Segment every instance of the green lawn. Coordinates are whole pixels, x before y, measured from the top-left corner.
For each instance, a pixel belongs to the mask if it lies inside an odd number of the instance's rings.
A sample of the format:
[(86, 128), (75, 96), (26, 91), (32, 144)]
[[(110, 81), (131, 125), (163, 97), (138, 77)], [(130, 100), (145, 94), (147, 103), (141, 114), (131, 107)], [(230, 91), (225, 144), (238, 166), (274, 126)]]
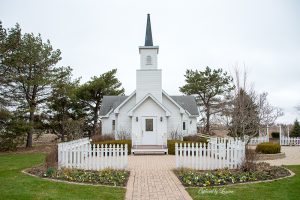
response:
[(125, 189), (121, 188), (117, 188), (97, 186), (87, 186), (70, 184), (53, 182), (39, 178), (29, 176), (22, 173), (21, 170), (43, 162), (44, 156), (45, 155), (36, 153), (34, 154), (16, 154), (0, 155), (0, 199), (19, 199), (17, 200), (26, 199), (92, 199), (115, 200), (120, 199), (124, 199), (125, 193)]
[[(292, 199), (299, 200), (300, 198), (300, 166), (299, 165), (295, 166), (286, 166), (291, 170), (297, 174), (290, 178), (285, 179), (267, 183), (261, 183), (232, 186), (226, 186), (217, 188), (208, 188), (202, 190), (198, 188), (191, 188), (187, 189), (187, 190), (194, 200), (217, 199), (226, 199), (231, 200), (235, 199), (252, 200), (269, 200), (267, 199), (294, 200)], [(212, 193), (214, 189), (215, 189), (216, 193)], [(224, 192), (222, 195), (222, 191)]]

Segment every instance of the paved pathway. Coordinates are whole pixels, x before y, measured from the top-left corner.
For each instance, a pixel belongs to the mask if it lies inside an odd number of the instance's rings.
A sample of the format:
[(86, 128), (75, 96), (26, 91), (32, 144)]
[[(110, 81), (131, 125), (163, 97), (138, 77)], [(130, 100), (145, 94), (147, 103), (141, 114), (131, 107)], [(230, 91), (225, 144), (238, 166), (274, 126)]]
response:
[(127, 186), (126, 196), (126, 200), (193, 200), (186, 191), (183, 186), (171, 170), (175, 168), (175, 156), (167, 155), (147, 155), (145, 156), (129, 156), (129, 169), (131, 172)]
[(273, 160), (266, 160), (266, 162), (270, 163), (272, 165), (299, 165), (300, 163), (300, 146), (281, 146), (281, 152), (284, 152), (286, 156), (285, 158)]

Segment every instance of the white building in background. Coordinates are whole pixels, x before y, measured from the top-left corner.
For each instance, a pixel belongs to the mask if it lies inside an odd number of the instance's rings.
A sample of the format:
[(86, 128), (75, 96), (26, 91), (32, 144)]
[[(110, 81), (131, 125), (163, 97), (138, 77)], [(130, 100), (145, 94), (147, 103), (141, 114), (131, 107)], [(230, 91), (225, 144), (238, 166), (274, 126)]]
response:
[(175, 134), (184, 135), (196, 134), (197, 130), (197, 118), (199, 115), (195, 98), (192, 96), (171, 96), (162, 89), (162, 70), (158, 68), (158, 61), (157, 57), (159, 52), (159, 47), (153, 45), (150, 17), (148, 13), (146, 30), (145, 45), (139, 47), (140, 61), (140, 69), (136, 69), (136, 90), (129, 96), (104, 96), (100, 113), (102, 124), (102, 134), (114, 134), (116, 138), (121, 135), (125, 134), (132, 138), (133, 145), (165, 145), (168, 138)]

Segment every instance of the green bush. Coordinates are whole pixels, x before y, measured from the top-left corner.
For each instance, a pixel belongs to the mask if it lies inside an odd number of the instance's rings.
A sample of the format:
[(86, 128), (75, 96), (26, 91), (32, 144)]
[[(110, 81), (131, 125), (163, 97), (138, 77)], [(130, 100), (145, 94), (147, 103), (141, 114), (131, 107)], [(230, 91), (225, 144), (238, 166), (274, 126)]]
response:
[(112, 144), (116, 144), (114, 145), (119, 144), (119, 145), (122, 144), (127, 144), (128, 146), (128, 154), (131, 154), (132, 141), (130, 140), (107, 140), (109, 141), (105, 141), (95, 142), (93, 141), (90, 143), (95, 144), (101, 144), (99, 145), (104, 144), (108, 144), (108, 145)]
[(281, 148), (280, 144), (276, 143), (265, 142), (265, 143), (258, 144), (256, 148), (256, 152), (260, 153), (269, 154), (273, 154), (280, 153), (281, 149)]
[(273, 132), (271, 133), (272, 137), (273, 138), (279, 138), (280, 133), (278, 132)]
[(204, 138), (200, 139), (202, 140), (196, 141), (187, 141), (173, 140), (169, 140), (167, 141), (168, 153), (170, 155), (175, 155), (175, 143), (183, 143), (181, 144), (187, 143), (185, 144), (190, 143), (199, 143), (199, 142), (203, 143), (207, 143), (207, 140)]
[(50, 177), (56, 173), (56, 169), (52, 167), (49, 167), (46, 171), (44, 175), (44, 176), (49, 177)]
[(108, 141), (115, 140), (115, 139), (113, 134), (106, 134), (102, 135), (98, 134), (96, 134), (91, 137), (91, 138), (93, 142), (99, 142)]
[(183, 137), (183, 141), (196, 142), (207, 143), (207, 138), (201, 137), (197, 135), (191, 135)]

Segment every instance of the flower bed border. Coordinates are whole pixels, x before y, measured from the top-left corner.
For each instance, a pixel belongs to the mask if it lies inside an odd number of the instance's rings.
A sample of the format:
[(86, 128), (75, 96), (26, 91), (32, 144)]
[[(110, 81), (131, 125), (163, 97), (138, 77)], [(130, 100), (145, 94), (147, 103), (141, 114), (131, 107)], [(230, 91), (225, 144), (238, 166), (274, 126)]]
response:
[(74, 181), (70, 181), (64, 180), (53, 178), (43, 177), (33, 174), (29, 172), (28, 171), (33, 168), (40, 166), (41, 165), (37, 165), (30, 168), (27, 168), (21, 171), (24, 174), (34, 177), (39, 178), (43, 180), (46, 180), (54, 182), (59, 182), (68, 184), (83, 185), (89, 186), (102, 187), (118, 188), (122, 188), (126, 189), (128, 182), (130, 174), (130, 170), (129, 173), (129, 175), (125, 186), (118, 186), (108, 185), (93, 183), (78, 182)]
[(185, 186), (181, 181), (175, 172), (176, 169), (172, 170), (172, 171), (180, 182), (184, 187), (185, 188), (215, 188), (226, 187), (231, 186), (229, 187), (241, 185), (253, 184), (269, 182), (277, 181), (283, 179), (289, 178), (295, 176), (296, 174), (294, 172), (283, 166), (279, 166), (287, 170), (290, 174), (290, 175), (284, 177), (280, 177), (275, 179), (261, 180), (254, 181), (242, 182), (237, 182), (223, 185), (219, 185), (201, 186)]

